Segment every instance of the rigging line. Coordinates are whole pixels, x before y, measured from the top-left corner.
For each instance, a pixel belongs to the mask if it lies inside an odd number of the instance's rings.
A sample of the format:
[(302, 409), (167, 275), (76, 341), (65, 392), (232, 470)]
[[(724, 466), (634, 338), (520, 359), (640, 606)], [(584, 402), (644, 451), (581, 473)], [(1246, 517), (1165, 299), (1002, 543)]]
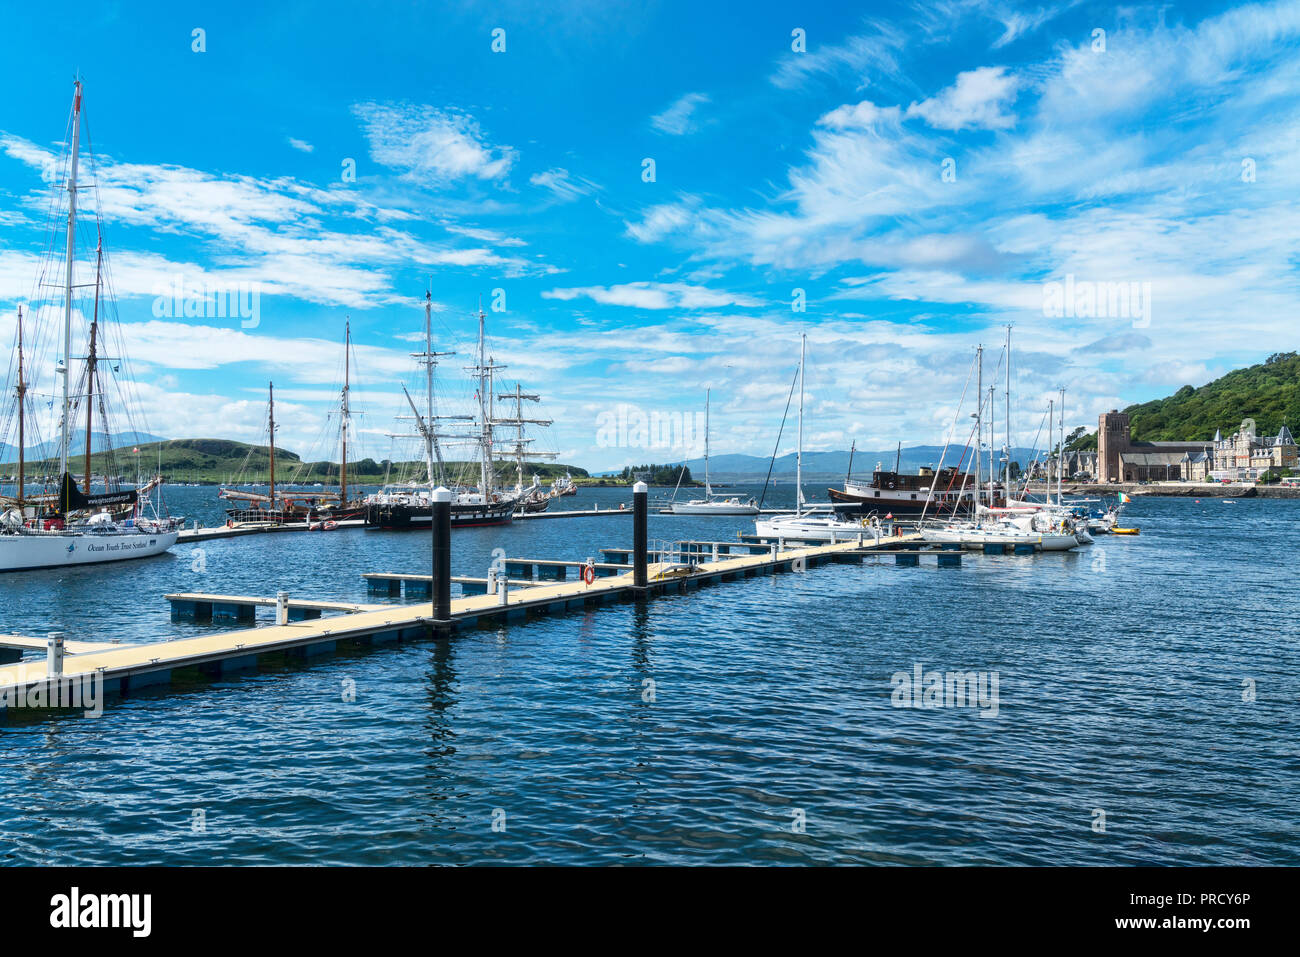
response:
[[(774, 465), (775, 459), (778, 452), (783, 431), (799, 374), (798, 368), (793, 378), (781, 424), (772, 456), (769, 463), (769, 467), (759, 502), (759, 508), (762, 508)], [(799, 497), (800, 491), (796, 488), (796, 501)], [(800, 510), (797, 502), (796, 511)]]
[[(1032, 450), (1034, 454), (1033, 461), (1037, 465), (1038, 459), (1038, 442), (1042, 432), (1043, 427), (1049, 413), (1045, 410), (1041, 419), (1035, 435), (1034, 443)], [(1026, 470), (1025, 477), (1025, 495), (1028, 496), (1029, 470)]]
[[(951, 424), (946, 442), (940, 458), (936, 475), (942, 472), (943, 464), (964, 403), (977, 360), (973, 358), (971, 364), (968, 368), (968, 375)], [(933, 494), (935, 482), (931, 482), (930, 488), (919, 520), (923, 522), (930, 504)], [(963, 452), (962, 461), (966, 458)]]
[[(973, 459), (979, 455), (978, 436), (975, 434), (980, 425), (974, 424), (971, 428), (966, 445), (968, 451), (973, 451)], [(967, 484), (970, 479), (970, 473), (968, 469), (963, 475), (962, 485), (959, 490), (958, 501), (964, 496)], [(978, 517), (978, 488), (976, 498), (973, 504), (975, 508), (974, 516)], [(977, 439), (972, 450), (971, 443), (972, 438)], [(964, 452), (961, 460), (965, 460)], [(956, 514), (956, 508), (954, 508), (954, 518)]]

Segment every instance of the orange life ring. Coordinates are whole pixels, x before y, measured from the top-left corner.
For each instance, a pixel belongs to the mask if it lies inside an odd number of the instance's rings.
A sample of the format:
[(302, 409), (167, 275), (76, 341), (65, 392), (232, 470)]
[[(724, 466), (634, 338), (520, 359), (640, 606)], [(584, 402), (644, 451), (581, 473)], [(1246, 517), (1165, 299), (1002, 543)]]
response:
[(594, 583), (595, 575), (595, 569), (593, 564), (590, 562), (584, 565), (582, 572), (583, 581), (589, 586)]

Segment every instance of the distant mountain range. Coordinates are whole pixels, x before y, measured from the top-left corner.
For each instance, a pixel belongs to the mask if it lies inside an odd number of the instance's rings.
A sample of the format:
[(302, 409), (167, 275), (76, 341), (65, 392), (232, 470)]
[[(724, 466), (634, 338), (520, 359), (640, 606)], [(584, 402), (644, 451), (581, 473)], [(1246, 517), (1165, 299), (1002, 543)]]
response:
[[(710, 478), (716, 482), (762, 481), (767, 474), (771, 458), (741, 454), (723, 454), (710, 456)], [(837, 451), (803, 453), (803, 473), (805, 481), (838, 482), (844, 480), (849, 464), (850, 450)], [(853, 455), (853, 475), (867, 480), (877, 465), (886, 470), (894, 470), (898, 449), (857, 451)], [(902, 449), (898, 470), (904, 473), (915, 473), (921, 466), (938, 467), (944, 447), (921, 445)], [(790, 453), (778, 457), (772, 467), (772, 475), (783, 480), (793, 479), (796, 473), (796, 454)], [(1012, 451), (1012, 461), (1025, 465), (1033, 458), (1033, 450), (1018, 447)], [(687, 461), (693, 479), (704, 481), (703, 457)], [(963, 449), (955, 447), (949, 449), (944, 465), (956, 465)]]
[[(93, 454), (111, 449), (127, 449), (149, 443), (165, 441), (162, 437), (146, 433), (125, 432), (113, 433), (91, 432), (91, 450)], [(25, 454), (26, 460), (37, 461), (58, 456), (59, 450), (57, 439), (27, 447)], [(0, 463), (17, 462), (17, 447), (0, 442)], [(70, 441), (70, 454), (84, 455), (85, 447), (84, 433), (78, 432)]]

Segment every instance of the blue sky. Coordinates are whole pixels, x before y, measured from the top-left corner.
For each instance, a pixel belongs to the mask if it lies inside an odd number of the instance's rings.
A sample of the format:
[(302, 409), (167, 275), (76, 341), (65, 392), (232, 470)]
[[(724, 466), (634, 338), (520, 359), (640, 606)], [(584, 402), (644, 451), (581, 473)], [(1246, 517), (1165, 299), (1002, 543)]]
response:
[[(440, 370), (447, 408), (473, 395), (462, 379), (479, 298), (506, 306), (487, 315), (493, 355), (509, 367), (497, 385), (541, 392), (553, 427), (538, 446), (591, 469), (681, 458), (683, 449), (610, 446), (597, 424), (621, 405), (659, 414), (694, 413), (712, 388), (714, 450), (768, 455), (805, 331), (808, 335), (806, 448), (878, 448), (943, 441), (978, 341), (995, 348), (1013, 322), (1016, 444), (1030, 444), (1049, 394), (1069, 389), (1069, 424), (1095, 424), (1099, 411), (1158, 396), (1297, 346), (1300, 144), (1300, 3), (1133, 6), (1082, 3), (750, 4), (742, 16), (725, 4), (572, 2), (543, 13), (530, 4), (275, 4), (273, 9), (178, 4), (8, 5), (0, 125), (0, 334), (12, 339), (16, 307), (33, 297), (50, 190), (42, 179), (63, 138), (75, 70), (82, 72), (120, 321), (153, 433), (257, 439), (267, 379), (275, 379), (281, 444), (306, 454), (316, 448), (336, 396), (345, 316), (357, 342), (356, 400), (363, 454), (406, 457), (413, 449), (388, 438), (416, 372), (408, 355), (432, 290), (439, 348), (461, 351)], [(158, 289), (175, 276), (212, 288), (257, 283), (259, 320), (155, 315)], [(1131, 283), (1144, 315), (1045, 314), (1046, 289), (1070, 276), (1075, 287)]]

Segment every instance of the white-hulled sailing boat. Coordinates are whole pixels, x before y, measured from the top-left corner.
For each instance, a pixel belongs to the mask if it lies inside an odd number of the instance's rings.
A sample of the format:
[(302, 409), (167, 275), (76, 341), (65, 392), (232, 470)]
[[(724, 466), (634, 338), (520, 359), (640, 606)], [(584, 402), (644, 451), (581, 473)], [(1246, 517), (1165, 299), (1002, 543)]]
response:
[[(982, 380), (983, 346), (977, 347), (975, 363), (977, 372), (977, 407), (975, 413), (975, 496), (971, 520), (954, 520), (938, 524), (923, 524), (919, 530), (923, 540), (933, 544), (957, 544), (964, 548), (979, 549), (987, 545), (1027, 545), (1039, 551), (1068, 551), (1082, 543), (1070, 517), (1034, 511), (1023, 512), (996, 505), (995, 492), (997, 467), (994, 461), (996, 442), (990, 414), (988, 507), (980, 503), (980, 448), (982, 444), (985, 401)], [(1006, 384), (1007, 433), (1002, 455), (1005, 478), (1004, 498), (1010, 491), (1010, 326), (1008, 326), (1005, 353), (1007, 371)], [(991, 387), (988, 393), (987, 408), (992, 411), (995, 392)]]
[[(855, 540), (864, 537), (874, 537), (881, 532), (881, 524), (875, 515), (856, 520), (846, 520), (822, 511), (814, 511), (806, 506), (802, 489), (802, 446), (804, 399), (804, 373), (806, 354), (806, 333), (801, 338), (801, 354), (798, 373), (799, 379), (799, 402), (796, 459), (796, 511), (791, 514), (783, 514), (756, 520), (755, 529), (757, 535), (764, 538), (830, 542)], [(773, 460), (777, 452), (774, 448)]]
[[(88, 416), (86, 458), (86, 490), (79, 489), (69, 472), (72, 396), (70, 387), (73, 301), (77, 219), (77, 179), (80, 150), (82, 83), (75, 81), (66, 186), (68, 204), (64, 272), (62, 364), (56, 370), (62, 377), (61, 415), (59, 424), (60, 482), (57, 496), (26, 496), (25, 457), (22, 450), (25, 439), (25, 399), (28, 388), (23, 367), (21, 330), (19, 334), (19, 379), (16, 391), (18, 398), (20, 463), (15, 503), (0, 515), (0, 572), (64, 567), (148, 557), (167, 551), (177, 540), (180, 520), (144, 516), (139, 489), (113, 490), (106, 487), (101, 495), (89, 491), (91, 440)], [(102, 283), (103, 252), (102, 232), (96, 256), (95, 313), (86, 363), (86, 402), (89, 417), (95, 395), (96, 336)], [(132, 516), (116, 522), (111, 511), (129, 508)]]
[(704, 462), (705, 466), (705, 497), (684, 502), (672, 502), (664, 509), (664, 513), (683, 515), (716, 515), (721, 516), (754, 515), (759, 513), (758, 505), (752, 498), (745, 502), (734, 496), (727, 497), (715, 495), (712, 491), (709, 472), (710, 432), (710, 390), (706, 390), (706, 418)]

